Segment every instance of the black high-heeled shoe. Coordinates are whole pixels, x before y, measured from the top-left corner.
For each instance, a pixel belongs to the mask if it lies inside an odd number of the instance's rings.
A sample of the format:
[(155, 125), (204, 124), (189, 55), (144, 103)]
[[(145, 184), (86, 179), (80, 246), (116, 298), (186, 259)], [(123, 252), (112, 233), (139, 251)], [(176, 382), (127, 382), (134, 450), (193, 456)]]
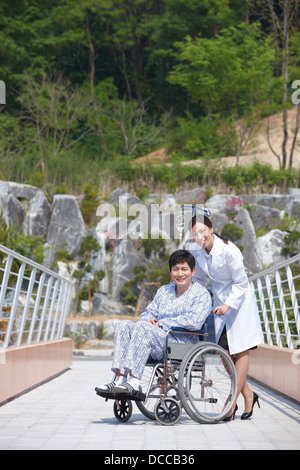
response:
[(238, 410), (238, 406), (236, 404), (236, 406), (233, 413), (229, 416), (227, 416), (221, 420), (224, 422), (228, 422), (235, 419), (235, 415), (237, 410)]
[(251, 417), (253, 413), (253, 409), (256, 402), (257, 402), (258, 407), (260, 408), (259, 399), (258, 395), (254, 392), (253, 393), (253, 400), (252, 407), (251, 411), (247, 413), (243, 413), (241, 416), (241, 420), (245, 420), (250, 418)]

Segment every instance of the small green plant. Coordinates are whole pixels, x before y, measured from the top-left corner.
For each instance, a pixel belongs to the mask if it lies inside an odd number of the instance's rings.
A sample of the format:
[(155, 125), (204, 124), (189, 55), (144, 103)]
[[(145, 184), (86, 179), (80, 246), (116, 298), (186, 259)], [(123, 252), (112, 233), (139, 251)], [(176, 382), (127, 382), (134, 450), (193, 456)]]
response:
[(97, 339), (102, 339), (104, 336), (106, 332), (105, 330), (105, 326), (103, 322), (101, 322), (98, 327), (97, 334)]
[(82, 346), (87, 340), (87, 331), (85, 330), (82, 331), (69, 333), (69, 336), (73, 339), (74, 345), (76, 349), (80, 349)]
[(81, 210), (83, 218), (86, 224), (89, 224), (95, 221), (96, 214), (96, 210), (98, 206), (99, 202), (98, 195), (98, 191), (93, 188), (91, 184), (86, 184), (85, 188), (84, 189), (84, 196), (81, 203)]
[(139, 285), (145, 280), (146, 276), (146, 268), (142, 266), (135, 266), (133, 271), (135, 276), (132, 280), (125, 282), (120, 291), (121, 297), (122, 302), (129, 305), (136, 306), (140, 289)]
[(96, 251), (100, 250), (100, 246), (96, 239), (91, 235), (87, 235), (83, 240), (80, 247), (78, 254), (83, 257), (86, 262), (87, 262), (92, 251)]
[(289, 234), (285, 236), (284, 241), (286, 245), (287, 246), (283, 247), (281, 253), (283, 256), (290, 257), (297, 255), (299, 251), (299, 248), (298, 248), (300, 236), (300, 232), (294, 230), (289, 233)]
[(157, 239), (152, 239), (150, 235), (147, 239), (143, 239), (141, 242), (141, 246), (144, 250), (146, 258), (150, 258), (152, 254), (152, 253), (158, 255), (158, 258), (162, 261), (167, 260), (168, 256), (166, 252), (166, 244), (165, 240), (160, 237)]
[(221, 230), (221, 235), (229, 240), (233, 242), (235, 242), (239, 240), (243, 237), (243, 230), (239, 227), (232, 223), (226, 223), (223, 227), (222, 232)]

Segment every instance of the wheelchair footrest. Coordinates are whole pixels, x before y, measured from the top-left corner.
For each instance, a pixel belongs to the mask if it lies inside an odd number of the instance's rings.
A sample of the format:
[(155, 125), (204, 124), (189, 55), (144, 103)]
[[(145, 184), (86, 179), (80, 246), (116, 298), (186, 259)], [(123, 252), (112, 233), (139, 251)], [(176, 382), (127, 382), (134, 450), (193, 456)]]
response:
[(96, 394), (102, 397), (107, 399), (120, 400), (144, 401), (145, 401), (146, 397), (146, 394), (140, 391), (135, 391), (132, 393), (109, 393), (98, 388), (95, 388)]

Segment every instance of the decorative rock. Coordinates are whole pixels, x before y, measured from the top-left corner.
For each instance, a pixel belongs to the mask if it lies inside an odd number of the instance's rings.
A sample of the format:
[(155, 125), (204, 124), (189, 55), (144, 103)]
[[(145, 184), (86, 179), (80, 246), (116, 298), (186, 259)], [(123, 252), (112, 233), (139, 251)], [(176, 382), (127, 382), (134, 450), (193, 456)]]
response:
[(102, 237), (113, 240), (127, 239), (128, 235), (128, 226), (129, 222), (126, 218), (122, 217), (115, 217), (105, 216), (97, 225), (96, 229), (98, 240)]
[(116, 248), (113, 253), (112, 264), (112, 297), (116, 299), (118, 298), (121, 289), (125, 282), (131, 280), (133, 277), (133, 271), (134, 267), (141, 264), (139, 256), (130, 240), (121, 240)]
[(210, 218), (213, 224), (214, 230), (218, 233), (220, 233), (221, 232), (223, 227), (229, 220), (226, 214), (223, 212), (216, 210), (214, 210)]
[(6, 182), (0, 181), (0, 211), (5, 219), (8, 226), (16, 225), (21, 231), (23, 219), (23, 208), (19, 200), (15, 197), (11, 191), (10, 184)]
[(50, 209), (50, 205), (43, 191), (38, 190), (35, 195), (30, 201), (26, 215), (24, 221), (23, 230), (26, 235), (37, 237), (46, 237), (51, 213)]
[(30, 201), (36, 194), (39, 190), (40, 189), (36, 187), (28, 184), (24, 184), (13, 182), (7, 182), (11, 192), (14, 196), (16, 198), (19, 200), (23, 200)]
[(262, 267), (259, 255), (258, 255), (256, 247), (256, 235), (254, 227), (248, 211), (244, 207), (240, 207), (237, 212), (235, 220), (236, 225), (243, 230), (243, 235), (241, 239), (238, 243), (244, 247), (243, 253), (245, 266), (249, 273), (257, 273)]
[(290, 202), (287, 204), (287, 208), (288, 216), (291, 217), (296, 217), (300, 219), (300, 199), (296, 198), (291, 198)]
[(249, 212), (250, 212), (250, 216), (256, 229), (262, 229), (266, 230), (270, 229), (275, 226), (277, 221), (281, 218), (281, 213), (279, 209), (273, 208), (266, 206), (256, 204), (256, 205), (251, 204)]
[(103, 339), (110, 340), (114, 338), (115, 326), (117, 326), (115, 325), (121, 321), (117, 319), (110, 319), (104, 322), (104, 329), (105, 335), (104, 333)]
[(300, 188), (289, 188), (288, 191), (291, 196), (292, 197), (298, 199), (300, 199)]
[(54, 195), (52, 215), (48, 230), (47, 243), (57, 249), (62, 248), (66, 249), (71, 257), (75, 255), (80, 247), (82, 241), (86, 234), (85, 224), (76, 199), (75, 196), (67, 195)]
[(100, 246), (100, 250), (96, 251), (92, 251), (90, 257), (91, 272), (93, 273), (96, 271), (103, 271), (105, 274), (104, 278), (100, 282), (100, 291), (107, 294), (109, 290), (109, 286), (107, 269), (106, 262), (105, 240), (106, 238), (105, 234), (98, 232), (95, 230), (91, 230), (90, 232), (95, 239), (96, 239)]
[(281, 254), (281, 249), (285, 246), (284, 239), (288, 232), (283, 232), (277, 229), (274, 229), (269, 232), (263, 236), (257, 239), (257, 252), (262, 264), (263, 268), (275, 265), (279, 263), (285, 259)]
[(125, 315), (126, 313), (123, 305), (119, 302), (113, 298), (111, 298), (106, 295), (99, 293), (98, 292), (92, 302), (92, 315)]
[(262, 195), (257, 195), (256, 200), (256, 204), (264, 206), (268, 206), (270, 208), (275, 208), (281, 210), (285, 208), (288, 203), (290, 199), (290, 195), (280, 195), (260, 194)]
[(206, 207), (211, 210), (215, 209), (219, 211), (224, 211), (229, 208), (228, 207), (228, 203), (232, 198), (232, 196), (228, 195), (220, 194), (212, 197), (206, 201), (205, 206)]
[(181, 203), (200, 204), (204, 204), (206, 197), (205, 191), (201, 188), (196, 188), (191, 190), (177, 193), (174, 195), (175, 197), (176, 202), (180, 204)]
[(120, 201), (120, 198), (124, 198), (126, 200), (127, 204), (128, 207), (134, 204), (142, 204), (142, 203), (141, 199), (127, 192), (121, 188), (118, 188), (112, 192), (108, 200), (109, 203), (114, 205), (118, 205)]

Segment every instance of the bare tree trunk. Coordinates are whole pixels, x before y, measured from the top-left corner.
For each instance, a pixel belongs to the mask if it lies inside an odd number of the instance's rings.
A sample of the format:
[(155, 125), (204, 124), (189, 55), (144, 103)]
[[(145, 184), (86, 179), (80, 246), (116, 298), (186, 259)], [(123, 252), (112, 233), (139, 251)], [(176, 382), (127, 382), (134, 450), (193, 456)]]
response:
[(294, 136), (290, 152), (289, 161), (289, 168), (292, 168), (293, 162), (293, 156), (296, 143), (297, 139), (297, 137), (300, 125), (300, 103), (299, 105), (298, 103), (297, 108), (296, 125), (294, 133)]
[(283, 107), (284, 105), (283, 114), (283, 130), (282, 153), (282, 164), (283, 168), (286, 168), (287, 162), (287, 145), (288, 135), (287, 112), (287, 91), (289, 75), (288, 71), (289, 57), (289, 31), (291, 4), (291, 0), (284, 0), (283, 9), (283, 48), (282, 71), (282, 75), (284, 79), (283, 90)]
[(279, 168), (283, 167), (282, 166), (281, 162), (281, 158), (279, 154), (276, 153), (272, 146), (270, 139), (270, 125), (269, 118), (267, 118), (267, 139), (269, 147), (272, 152), (278, 159), (279, 164)]
[(92, 97), (93, 99), (94, 97), (94, 88), (95, 68), (95, 51), (93, 43), (91, 39), (90, 27), (89, 20), (89, 9), (85, 9), (85, 15), (86, 31), (89, 43), (89, 68), (90, 66), (89, 73), (89, 79), (91, 87)]
[[(272, 29), (274, 40), (274, 46), (277, 58), (275, 66), (277, 73), (281, 75), (284, 81), (283, 85), (282, 96), (283, 112), (282, 116), (283, 128), (283, 138), (281, 148), (281, 155), (282, 159), (281, 163), (281, 167), (286, 168), (287, 164), (287, 152), (288, 130), (287, 114), (288, 96), (289, 66), (290, 34), (290, 30), (292, 27), (293, 19), (297, 13), (299, 5), (299, 0), (282, 0), (278, 1), (270, 0), (261, 0), (261, 5), (266, 6), (268, 10), (268, 14), (272, 24)], [(280, 158), (271, 147), (269, 136), (268, 134), (268, 140), (270, 148), (275, 155), (280, 159)], [(293, 151), (289, 158), (292, 159)]]

